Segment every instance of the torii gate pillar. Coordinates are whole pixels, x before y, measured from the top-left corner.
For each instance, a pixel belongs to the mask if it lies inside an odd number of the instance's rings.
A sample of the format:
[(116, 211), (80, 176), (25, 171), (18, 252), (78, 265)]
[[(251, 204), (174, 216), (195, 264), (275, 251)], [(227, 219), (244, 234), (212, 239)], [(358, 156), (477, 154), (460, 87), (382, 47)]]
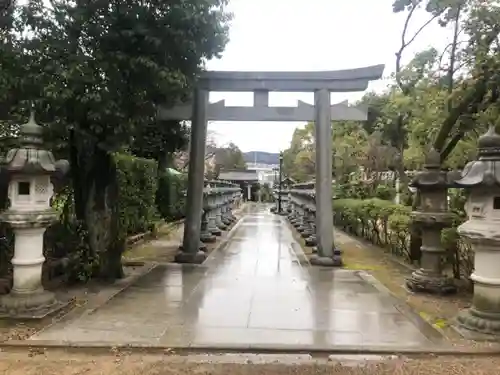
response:
[[(316, 199), (317, 211), (316, 220), (318, 244), (318, 255), (311, 260), (312, 265), (339, 266), (341, 262), (334, 249), (332, 199), (332, 121), (344, 120), (363, 121), (367, 120), (367, 113), (362, 109), (350, 106), (346, 103), (330, 104), (330, 92), (357, 92), (366, 90), (370, 81), (381, 78), (384, 68), (383, 64), (364, 68), (323, 72), (204, 72), (197, 83), (193, 105), (183, 105), (172, 108), (161, 108), (158, 115), (159, 119), (192, 120), (186, 214), (183, 244), (176, 261), (186, 263), (201, 263), (207, 255), (199, 251), (199, 241), (201, 226), (202, 203), (204, 183), (204, 159), (207, 131), (207, 121), (314, 121), (316, 125), (315, 130), (316, 154)], [(315, 92), (315, 105), (299, 102), (298, 107), (269, 107), (268, 99), (271, 91), (292, 92)], [(210, 91), (234, 91), (254, 93), (254, 107), (226, 107), (224, 101), (208, 104), (208, 95)]]
[(202, 263), (206, 258), (206, 254), (199, 249), (201, 228), (201, 218), (203, 207), (204, 173), (205, 163), (205, 155), (207, 136), (207, 111), (209, 100), (209, 92), (204, 89), (196, 89), (194, 94), (189, 155), (188, 180), (187, 198), (183, 238), (183, 243), (180, 250), (176, 256), (176, 261), (180, 263)]

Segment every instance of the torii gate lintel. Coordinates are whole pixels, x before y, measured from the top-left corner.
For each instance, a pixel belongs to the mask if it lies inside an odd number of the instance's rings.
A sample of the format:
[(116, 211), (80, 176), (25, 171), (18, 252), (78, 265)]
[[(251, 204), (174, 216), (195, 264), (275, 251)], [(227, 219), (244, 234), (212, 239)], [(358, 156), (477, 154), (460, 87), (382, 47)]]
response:
[[(204, 260), (204, 254), (199, 251), (204, 182), (205, 150), (208, 121), (315, 121), (316, 161), (316, 222), (318, 245), (318, 256), (314, 259), (314, 263), (327, 266), (336, 265), (334, 253), (332, 203), (332, 135), (331, 124), (332, 120), (351, 120), (364, 121), (368, 117), (365, 109), (349, 106), (346, 102), (330, 105), (330, 92), (348, 92), (363, 91), (367, 88), (370, 81), (380, 79), (384, 69), (383, 64), (363, 68), (337, 71), (319, 72), (206, 72), (201, 75), (194, 93), (192, 105), (169, 108), (161, 108), (158, 114), (159, 119), (191, 120), (191, 140), (185, 227), (182, 248), (177, 259), (180, 262), (198, 263)], [(209, 104), (209, 91), (237, 91), (254, 93), (254, 107), (227, 107), (224, 101)], [(291, 92), (314, 92), (314, 106), (300, 101), (296, 107), (269, 107), (269, 93), (274, 91)]]

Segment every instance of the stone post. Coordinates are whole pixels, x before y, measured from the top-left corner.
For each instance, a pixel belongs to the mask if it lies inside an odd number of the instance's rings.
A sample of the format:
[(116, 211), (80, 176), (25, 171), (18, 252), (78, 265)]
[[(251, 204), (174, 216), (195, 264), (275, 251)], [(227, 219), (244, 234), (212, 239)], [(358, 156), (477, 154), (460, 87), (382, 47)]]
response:
[(189, 156), (188, 180), (186, 210), (186, 217), (184, 229), (183, 243), (182, 247), (176, 256), (176, 262), (183, 263), (202, 263), (206, 258), (206, 254), (199, 250), (199, 242), (201, 227), (201, 222), (203, 203), (205, 152), (207, 133), (207, 123), (208, 91), (203, 89), (196, 89), (194, 93), (193, 110)]
[(217, 198), (217, 199), (216, 220), (216, 225), (221, 231), (225, 231), (228, 227), (223, 223), (222, 218), (222, 211), (224, 204), (224, 189), (220, 186)]
[(210, 212), (212, 208), (211, 206), (210, 197), (212, 193), (210, 186), (208, 186), (204, 192), (203, 207), (203, 212), (201, 222), (201, 229), (200, 238), (201, 242), (206, 243), (212, 243), (216, 241), (215, 235), (211, 233), (208, 224), (209, 220)]
[(302, 225), (303, 225), (304, 219), (304, 210), (300, 202), (300, 198), (298, 197), (297, 196), (297, 201), (295, 206), (297, 210), (297, 214), (296, 218), (297, 218), (293, 224), (293, 225), (297, 230), (297, 232)]
[(311, 258), (311, 264), (326, 266), (340, 266), (342, 263), (339, 257), (334, 254), (333, 227), (332, 192), (332, 125), (330, 107), (330, 92), (325, 89), (315, 91), (315, 112), (316, 110), (315, 127), (316, 161), (316, 224), (318, 244), (318, 254)]
[(307, 227), (307, 218), (305, 206), (302, 197), (300, 197), (299, 207), (300, 217), (298, 222), (296, 226), (297, 231), (301, 234)]
[(213, 235), (217, 236), (221, 236), (222, 232), (217, 226), (216, 222), (216, 218), (218, 207), (219, 188), (215, 187), (216, 188), (212, 188), (209, 197), (209, 203), (210, 211), (209, 209), (207, 228), (209, 232)]
[(292, 190), (290, 193), (291, 212), (290, 213), (288, 217), (289, 219), (290, 224), (294, 225), (295, 223), (298, 219), (298, 212), (297, 205), (295, 201), (294, 191)]
[(51, 292), (45, 291), (42, 285), (42, 267), (45, 260), (43, 253), (43, 244), (44, 234), (47, 228), (58, 219), (58, 213), (50, 205), (50, 200), (53, 194), (53, 186), (51, 178), (57, 174), (65, 174), (69, 168), (69, 162), (62, 160), (55, 162), (53, 155), (50, 151), (44, 149), (42, 140), (43, 128), (36, 124), (33, 111), (28, 122), (20, 127), (20, 148), (10, 149), (1, 166), (8, 174), (10, 179), (9, 183), (8, 194), (11, 206), (1, 214), (1, 220), (10, 224), (15, 234), (15, 242), (14, 255), (12, 259), (13, 273), (13, 285), (10, 293), (0, 298), (0, 315), (18, 318), (41, 318), (59, 309), (62, 305)]
[(458, 315), (457, 320), (462, 329), (488, 335), (493, 335), (496, 340), (500, 335), (500, 195), (500, 135), (491, 127), (487, 133), (478, 139), (478, 160), (469, 163), (462, 172), (462, 178), (455, 182), (458, 186), (469, 189), (470, 193), (466, 205), (468, 220), (458, 227), (458, 232), (471, 246), (474, 253), (474, 262), (475, 268), (470, 277), (474, 284), (474, 293), (471, 307)]
[(232, 224), (233, 223), (237, 221), (237, 218), (234, 214), (234, 210), (236, 206), (236, 200), (237, 188), (235, 187), (233, 187), (230, 196), (230, 200), (228, 216)]
[(419, 208), (411, 214), (412, 220), (422, 229), (421, 268), (413, 273), (411, 278), (407, 280), (407, 286), (411, 291), (439, 294), (455, 293), (456, 289), (453, 280), (443, 274), (441, 260), (445, 253), (441, 240), (442, 229), (451, 225), (453, 216), (447, 209), (447, 190), (448, 184), (446, 172), (441, 170), (440, 154), (432, 148), (427, 155), (423, 171), (417, 174), (411, 184), (420, 190), (421, 198)]
[(310, 227), (310, 234), (305, 240), (306, 247), (307, 246), (312, 247), (317, 246), (316, 232), (315, 219), (316, 209), (313, 205), (310, 209), (310, 215), (308, 219)]
[(225, 224), (227, 228), (231, 225), (232, 221), (230, 220), (228, 215), (229, 213), (230, 198), (231, 190), (226, 185), (224, 188), (224, 193), (223, 197), (224, 201), (224, 205), (222, 207), (221, 221)]

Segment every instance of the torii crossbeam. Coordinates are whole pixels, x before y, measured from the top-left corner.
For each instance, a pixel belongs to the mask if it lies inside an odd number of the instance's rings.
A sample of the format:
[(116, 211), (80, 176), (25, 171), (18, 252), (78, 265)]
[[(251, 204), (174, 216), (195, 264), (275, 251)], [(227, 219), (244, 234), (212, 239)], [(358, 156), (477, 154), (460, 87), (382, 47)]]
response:
[[(192, 124), (185, 227), (182, 250), (176, 258), (178, 262), (199, 263), (203, 261), (206, 255), (198, 250), (201, 225), (202, 204), (204, 183), (204, 161), (208, 121), (315, 121), (316, 169), (316, 203), (317, 209), (316, 222), (318, 245), (318, 256), (313, 263), (323, 265), (334, 265), (333, 258), (334, 243), (333, 239), (332, 194), (332, 135), (331, 122), (343, 120), (363, 121), (367, 119), (366, 109), (349, 106), (346, 102), (330, 105), (330, 92), (357, 92), (366, 90), (370, 81), (380, 79), (383, 73), (384, 64), (355, 69), (321, 72), (247, 72), (207, 71), (200, 76), (193, 97), (193, 104), (168, 108), (160, 108), (158, 115), (159, 119), (191, 120)], [(283, 92), (314, 92), (315, 101), (313, 105), (299, 101), (297, 107), (269, 107), (269, 92)], [(226, 106), (224, 101), (209, 103), (209, 91), (234, 91), (254, 93), (254, 105), (250, 107), (234, 107)]]

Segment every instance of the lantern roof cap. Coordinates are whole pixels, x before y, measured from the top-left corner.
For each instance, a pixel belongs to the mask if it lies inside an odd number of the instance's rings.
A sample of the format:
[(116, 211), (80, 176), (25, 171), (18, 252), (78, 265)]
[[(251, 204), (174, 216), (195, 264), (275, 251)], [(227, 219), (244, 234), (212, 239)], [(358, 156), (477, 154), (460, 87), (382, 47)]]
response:
[(30, 112), (30, 116), (28, 122), (20, 126), (20, 141), (22, 146), (28, 148), (36, 148), (44, 143), (42, 138), (43, 132), (43, 127), (37, 124), (35, 118), (35, 112), (33, 108)]
[(478, 139), (478, 152), (479, 156), (493, 156), (500, 157), (500, 134), (497, 133), (494, 126), (490, 126), (487, 132)]

